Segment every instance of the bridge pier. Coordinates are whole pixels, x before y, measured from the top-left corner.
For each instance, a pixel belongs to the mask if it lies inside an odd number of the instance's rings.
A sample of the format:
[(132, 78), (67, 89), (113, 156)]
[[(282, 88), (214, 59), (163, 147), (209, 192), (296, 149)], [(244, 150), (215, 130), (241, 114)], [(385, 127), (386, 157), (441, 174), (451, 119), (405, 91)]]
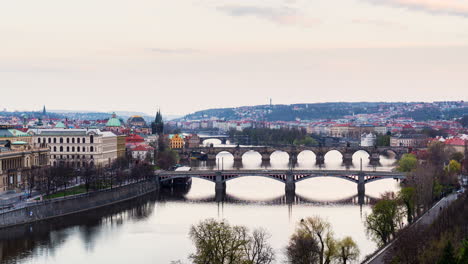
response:
[(223, 177), (221, 172), (216, 172), (215, 188), (215, 192), (218, 193), (224, 193), (225, 195), (226, 189), (226, 182), (223, 181)]
[(343, 156), (342, 160), (344, 164), (352, 164), (353, 158), (352, 159), (353, 153), (344, 153), (342, 154)]
[(370, 164), (379, 164), (380, 162), (380, 153), (371, 153), (371, 155), (369, 157)]
[(365, 193), (365, 174), (361, 172), (358, 176), (358, 184), (357, 186), (358, 196), (361, 201), (361, 198), (364, 199)]
[(272, 156), (268, 153), (261, 153), (262, 158), (262, 162), (270, 162), (270, 156)]
[(286, 176), (286, 182), (285, 189), (286, 195), (293, 195), (295, 194), (296, 184), (295, 186), (294, 176), (291, 171), (288, 171), (287, 175)]
[(207, 156), (207, 160), (210, 161), (216, 161), (216, 154), (208, 153)]
[(324, 157), (326, 156), (322, 153), (317, 153), (316, 156), (316, 164), (319, 165), (323, 164), (325, 163), (325, 159)]

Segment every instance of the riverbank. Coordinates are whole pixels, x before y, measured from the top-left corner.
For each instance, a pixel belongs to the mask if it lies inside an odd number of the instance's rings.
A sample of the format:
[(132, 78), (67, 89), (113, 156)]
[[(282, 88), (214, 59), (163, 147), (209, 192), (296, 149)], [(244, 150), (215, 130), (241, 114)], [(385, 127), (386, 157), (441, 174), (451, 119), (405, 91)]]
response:
[(154, 191), (158, 189), (158, 185), (149, 179), (144, 181), (138, 182), (116, 187), (84, 194), (52, 199), (38, 202), (33, 202), (22, 208), (13, 210), (0, 214), (0, 229), (8, 227), (30, 223), (77, 213), (133, 199)]

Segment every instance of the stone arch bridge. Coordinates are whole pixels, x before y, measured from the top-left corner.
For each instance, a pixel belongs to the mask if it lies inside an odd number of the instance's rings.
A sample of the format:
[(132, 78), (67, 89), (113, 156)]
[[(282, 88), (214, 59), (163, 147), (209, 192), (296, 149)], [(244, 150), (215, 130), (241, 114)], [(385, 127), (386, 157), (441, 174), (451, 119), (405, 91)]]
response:
[(336, 150), (342, 154), (343, 162), (346, 163), (351, 163), (353, 154), (359, 151), (364, 151), (368, 153), (370, 161), (374, 163), (379, 163), (381, 155), (386, 155), (390, 152), (394, 153), (397, 160), (404, 154), (410, 152), (409, 148), (401, 147), (317, 147), (295, 146), (280, 146), (276, 147), (268, 146), (257, 146), (215, 147), (211, 146), (209, 147), (187, 148), (177, 150), (182, 160), (188, 160), (192, 152), (201, 152), (207, 154), (208, 161), (215, 161), (218, 154), (222, 152), (227, 152), (232, 154), (234, 158), (234, 161), (242, 161), (242, 156), (249, 151), (257, 151), (262, 157), (262, 161), (270, 161), (271, 154), (276, 151), (282, 151), (287, 153), (290, 157), (291, 162), (295, 163), (299, 154), (304, 151), (311, 151), (316, 155), (316, 164), (323, 164), (325, 161), (325, 156), (328, 152)]

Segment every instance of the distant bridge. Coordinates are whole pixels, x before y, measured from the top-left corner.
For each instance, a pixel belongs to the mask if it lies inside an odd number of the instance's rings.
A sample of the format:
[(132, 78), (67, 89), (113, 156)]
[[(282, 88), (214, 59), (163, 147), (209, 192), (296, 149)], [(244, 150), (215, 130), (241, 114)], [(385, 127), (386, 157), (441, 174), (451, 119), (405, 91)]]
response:
[(209, 181), (215, 183), (215, 188), (216, 192), (225, 192), (226, 186), (226, 182), (239, 178), (253, 176), (264, 177), (284, 183), (286, 193), (295, 193), (295, 183), (308, 179), (320, 177), (329, 177), (343, 179), (357, 184), (358, 188), (358, 194), (363, 196), (365, 192), (365, 184), (379, 180), (388, 179), (402, 180), (406, 178), (403, 173), (393, 172), (357, 171), (331, 170), (225, 170), (223, 171), (169, 171), (157, 172), (156, 175), (160, 182), (171, 181), (178, 178), (197, 178)]
[(316, 164), (323, 164), (325, 161), (325, 155), (331, 151), (337, 151), (342, 154), (343, 163), (351, 163), (353, 154), (359, 151), (366, 151), (369, 155), (369, 160), (373, 163), (379, 163), (381, 155), (388, 155), (388, 153), (393, 153), (398, 160), (402, 155), (411, 151), (411, 150), (405, 147), (318, 147), (296, 146), (241, 146), (231, 147), (227, 146), (219, 147), (210, 146), (208, 147), (186, 148), (177, 150), (182, 160), (188, 160), (192, 152), (202, 152), (207, 154), (208, 161), (215, 161), (218, 154), (222, 152), (227, 152), (232, 154), (234, 158), (234, 161), (242, 161), (242, 156), (246, 153), (252, 151), (258, 152), (261, 156), (263, 161), (269, 162), (271, 154), (277, 151), (282, 151), (288, 153), (291, 162), (296, 163), (298, 155), (302, 152), (306, 151), (310, 151), (314, 153), (316, 157)]

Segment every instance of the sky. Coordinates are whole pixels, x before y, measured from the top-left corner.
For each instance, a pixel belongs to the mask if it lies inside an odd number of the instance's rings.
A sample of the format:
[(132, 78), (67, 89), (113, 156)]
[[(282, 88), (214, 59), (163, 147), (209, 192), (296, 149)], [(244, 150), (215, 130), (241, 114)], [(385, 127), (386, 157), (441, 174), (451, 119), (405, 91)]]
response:
[(0, 1), (0, 109), (17, 110), (40, 110), (44, 104), (47, 109), (113, 111), (135, 111), (153, 114), (158, 109), (167, 114), (187, 114), (201, 109), (266, 104), (271, 98), (274, 104), (308, 103), (334, 101), (417, 101), (468, 100), (468, 0), (170, 0), (26, 0)]

